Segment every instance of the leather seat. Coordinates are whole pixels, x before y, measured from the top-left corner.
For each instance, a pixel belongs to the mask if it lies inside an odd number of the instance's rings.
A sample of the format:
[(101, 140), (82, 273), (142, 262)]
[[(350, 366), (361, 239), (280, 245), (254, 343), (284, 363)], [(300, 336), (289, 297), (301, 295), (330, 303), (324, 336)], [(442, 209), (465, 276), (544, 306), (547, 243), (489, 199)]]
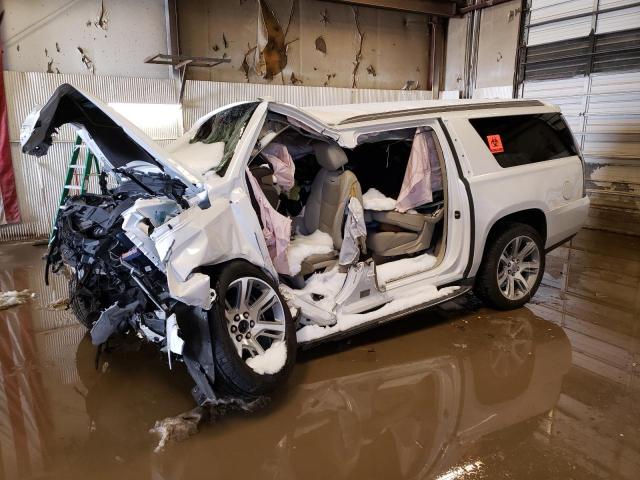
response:
[(335, 143), (317, 142), (314, 146), (314, 152), (321, 169), (315, 176), (305, 208), (303, 220), (303, 226), (306, 234), (312, 233), (318, 229), (330, 235), (332, 238), (335, 251), (330, 254), (311, 256), (302, 263), (302, 274), (307, 274), (319, 268), (325, 267), (332, 263), (337, 258), (343, 239), (343, 224), (346, 205), (351, 197), (355, 197), (362, 203), (361, 187), (354, 173), (343, 168), (348, 162), (347, 156), (343, 149)]
[(401, 213), (393, 211), (376, 211), (371, 213), (373, 220), (384, 226), (393, 226), (395, 231), (380, 231), (368, 234), (367, 241), (367, 248), (377, 255), (385, 257), (389, 257), (420, 252), (429, 249), (436, 224), (444, 217), (444, 208), (441, 207), (432, 214)]
[(280, 193), (279, 189), (274, 182), (273, 172), (270, 166), (266, 164), (260, 165), (249, 167), (252, 174), (258, 181), (264, 194), (274, 209), (278, 208), (280, 202), (279, 197)]

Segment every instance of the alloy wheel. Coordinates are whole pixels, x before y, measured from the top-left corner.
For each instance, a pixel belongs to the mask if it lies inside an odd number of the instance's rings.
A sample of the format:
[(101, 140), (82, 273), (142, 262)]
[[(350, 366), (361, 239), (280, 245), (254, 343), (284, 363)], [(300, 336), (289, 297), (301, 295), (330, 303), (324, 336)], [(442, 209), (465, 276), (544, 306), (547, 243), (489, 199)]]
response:
[(498, 286), (502, 294), (509, 300), (518, 300), (528, 295), (536, 283), (540, 270), (540, 251), (535, 241), (526, 235), (522, 235), (511, 240), (505, 247), (502, 252), (498, 261), (497, 272), (497, 280)]
[(225, 316), (227, 323), (227, 331), (240, 357), (245, 360), (249, 358), (264, 354), (275, 342), (285, 342), (286, 320), (283, 306), (277, 293), (269, 284), (262, 280), (254, 277), (241, 277), (232, 282), (228, 287), (225, 297)]

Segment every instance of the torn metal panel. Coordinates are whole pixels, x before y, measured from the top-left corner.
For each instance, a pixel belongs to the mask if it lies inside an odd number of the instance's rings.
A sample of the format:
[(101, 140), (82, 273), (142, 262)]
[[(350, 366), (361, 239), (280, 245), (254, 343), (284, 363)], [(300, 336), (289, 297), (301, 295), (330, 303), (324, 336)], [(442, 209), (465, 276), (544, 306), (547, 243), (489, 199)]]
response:
[(216, 292), (211, 287), (211, 278), (207, 275), (200, 273), (191, 273), (186, 280), (182, 281), (179, 280), (171, 267), (166, 271), (169, 290), (172, 297), (186, 304), (200, 307), (206, 310), (210, 309), (216, 297)]
[(178, 204), (173, 200), (166, 198), (138, 198), (134, 205), (122, 213), (123, 221), (122, 228), (132, 242), (162, 271), (164, 271), (164, 265), (160, 260), (160, 255), (156, 249), (154, 241), (150, 237), (150, 229), (162, 225), (170, 218), (178, 214), (181, 210)]
[(347, 217), (344, 226), (343, 242), (340, 249), (339, 258), (339, 262), (341, 266), (347, 266), (351, 265), (357, 261), (362, 250), (366, 251), (365, 243), (367, 232), (364, 216), (364, 211), (361, 203), (356, 197), (351, 197), (347, 205), (346, 212)]
[(271, 272), (273, 276), (277, 276), (269, 257), (268, 251), (248, 195), (245, 190), (236, 187), (231, 194), (231, 201), (222, 197), (212, 200), (210, 208), (202, 209), (196, 206), (182, 212), (154, 232), (151, 237), (154, 241), (159, 252), (165, 252), (163, 259), (167, 267), (172, 269), (178, 281), (185, 282), (193, 271), (198, 267), (215, 264), (238, 258), (246, 260)]
[(176, 314), (178, 326), (184, 343), (182, 350), (183, 359), (188, 371), (196, 384), (192, 390), (192, 394), (198, 405), (208, 405), (215, 401), (216, 397), (213, 387), (216, 377), (207, 312), (197, 308), (188, 308), (183, 305), (178, 305)]

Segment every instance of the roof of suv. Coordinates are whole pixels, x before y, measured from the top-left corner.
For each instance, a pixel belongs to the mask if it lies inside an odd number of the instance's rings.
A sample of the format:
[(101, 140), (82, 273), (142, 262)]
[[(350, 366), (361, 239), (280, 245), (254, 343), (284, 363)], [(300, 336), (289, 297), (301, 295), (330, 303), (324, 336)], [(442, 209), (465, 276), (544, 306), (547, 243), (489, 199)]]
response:
[(434, 100), (386, 102), (303, 107), (299, 109), (327, 125), (342, 126), (369, 121), (419, 115), (430, 115), (439, 116), (444, 113), (483, 110), (493, 110), (499, 108), (537, 107), (549, 107), (551, 106), (538, 100), (488, 100), (467, 99), (463, 100)]

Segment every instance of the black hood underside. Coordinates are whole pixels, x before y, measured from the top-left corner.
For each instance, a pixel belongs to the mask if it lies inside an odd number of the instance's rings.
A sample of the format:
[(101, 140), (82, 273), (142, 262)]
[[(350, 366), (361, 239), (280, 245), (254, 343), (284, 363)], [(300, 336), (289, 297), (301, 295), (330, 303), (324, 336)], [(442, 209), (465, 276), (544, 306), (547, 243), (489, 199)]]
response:
[(136, 160), (143, 161), (162, 169), (162, 165), (156, 161), (154, 157), (137, 143), (111, 118), (82, 93), (69, 84), (64, 84), (58, 87), (39, 113), (39, 118), (31, 135), (22, 147), (23, 153), (40, 157), (46, 154), (53, 141), (52, 137), (62, 125), (69, 123), (86, 130), (114, 168), (124, 167), (127, 163)]

